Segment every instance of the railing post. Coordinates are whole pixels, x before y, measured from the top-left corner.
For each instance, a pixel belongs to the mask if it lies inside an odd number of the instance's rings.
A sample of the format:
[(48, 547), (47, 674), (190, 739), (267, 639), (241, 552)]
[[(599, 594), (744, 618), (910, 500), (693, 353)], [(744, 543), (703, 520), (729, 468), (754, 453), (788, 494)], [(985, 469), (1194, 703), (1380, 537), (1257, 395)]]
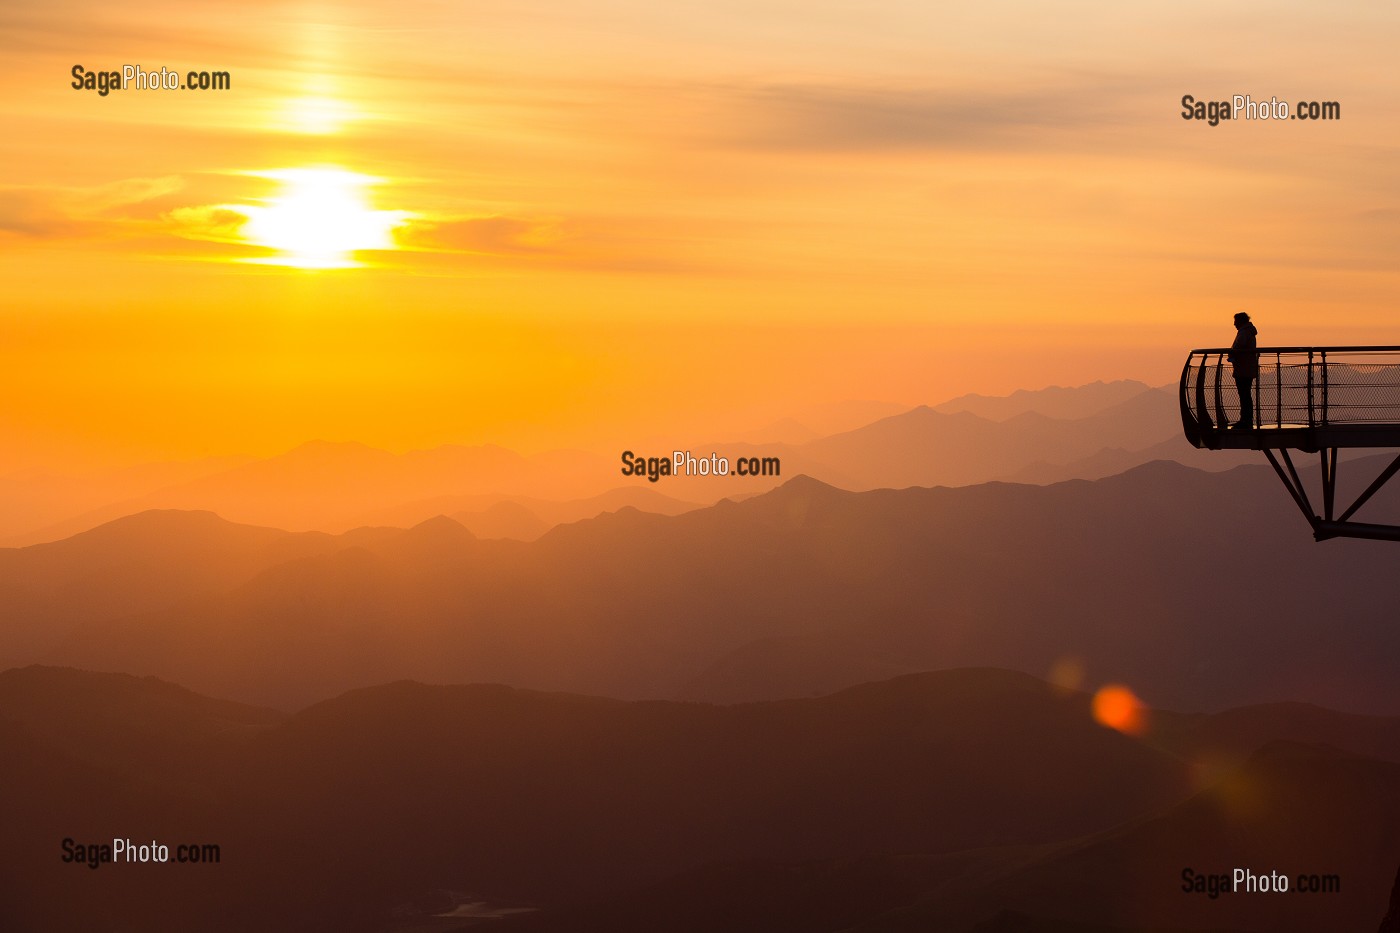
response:
[(1264, 372), (1259, 365), (1259, 353), (1254, 353), (1254, 412), (1250, 420), (1254, 425), (1254, 430), (1258, 430), (1264, 426)]
[(1321, 423), (1325, 425), (1329, 422), (1329, 377), (1326, 350), (1320, 351), (1322, 378), (1322, 400)]
[(1196, 373), (1194, 401), (1195, 405), (1195, 421), (1203, 430), (1215, 430), (1219, 427), (1212, 421), (1205, 394), (1205, 384), (1208, 371), (1208, 354), (1202, 352), (1201, 361)]
[(1307, 373), (1307, 398), (1308, 420), (1309, 427), (1315, 426), (1314, 396), (1314, 351), (1310, 349), (1308, 352)]
[(1230, 422), (1223, 408), (1221, 392), (1221, 371), (1225, 354), (1217, 354), (1217, 360), (1215, 370), (1214, 388), (1217, 423), (1222, 431), (1229, 428)]
[(1276, 352), (1276, 427), (1282, 427), (1281, 412), (1282, 408), (1281, 403), (1282, 396), (1281, 385), (1281, 353)]

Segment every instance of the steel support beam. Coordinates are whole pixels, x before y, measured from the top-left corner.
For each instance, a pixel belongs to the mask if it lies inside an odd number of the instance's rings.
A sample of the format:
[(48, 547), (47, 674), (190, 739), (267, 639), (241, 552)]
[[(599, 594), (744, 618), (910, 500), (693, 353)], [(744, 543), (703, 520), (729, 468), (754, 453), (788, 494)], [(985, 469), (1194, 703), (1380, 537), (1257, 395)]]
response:
[(1343, 512), (1338, 521), (1345, 522), (1400, 470), (1400, 454), (1384, 469), (1372, 483), (1357, 499), (1352, 505)]
[[(1263, 452), (1273, 468), (1310, 525), (1316, 529), (1318, 519), (1312, 510), (1305, 491), (1299, 482), (1296, 487), (1293, 481), (1280, 465), (1272, 450), (1266, 448)], [(1292, 470), (1292, 464), (1289, 460), (1290, 473), (1296, 478), (1296, 472)], [(1281, 451), (1286, 460), (1288, 458), (1287, 449)]]

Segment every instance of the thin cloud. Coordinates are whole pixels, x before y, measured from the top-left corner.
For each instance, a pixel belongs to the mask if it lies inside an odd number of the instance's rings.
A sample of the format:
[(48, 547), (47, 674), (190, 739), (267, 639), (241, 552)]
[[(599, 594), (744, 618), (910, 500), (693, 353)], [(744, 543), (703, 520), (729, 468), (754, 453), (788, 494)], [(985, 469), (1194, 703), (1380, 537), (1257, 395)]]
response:
[(1023, 90), (943, 87), (880, 87), (793, 85), (735, 88), (727, 92), (727, 115), (715, 128), (723, 139), (733, 145), (753, 148), (849, 152), (868, 151), (998, 149), (1024, 151), (1045, 149), (1047, 138), (1079, 136), (1141, 120), (1150, 91), (1139, 86), (1118, 84), (1110, 87), (1074, 85)]
[(592, 272), (628, 272), (653, 275), (716, 273), (732, 269), (728, 266), (658, 249), (656, 237), (648, 234), (645, 222), (634, 218), (594, 218), (569, 222), (559, 218), (524, 218), (494, 215), (479, 217), (440, 219), (415, 218), (394, 232), (397, 244), (409, 253), (400, 256), (398, 262), (442, 267), (465, 262), (481, 267), (530, 268)]
[(92, 187), (14, 187), (0, 189), (0, 230), (36, 238), (55, 238), (87, 235), (106, 225), (129, 219), (144, 219), (144, 206), (176, 192), (184, 185), (177, 175), (157, 178), (130, 178)]
[(198, 205), (176, 208), (162, 217), (172, 233), (183, 238), (225, 243), (242, 243), (241, 230), (249, 218), (232, 207), (220, 205)]
[(81, 227), (55, 206), (52, 199), (41, 192), (23, 189), (0, 190), (0, 231), (36, 238), (46, 238), (70, 235)]
[(519, 255), (524, 254), (552, 254), (562, 237), (557, 221), (536, 221), (504, 216), (489, 216), (446, 220), (421, 220), (410, 222), (397, 232), (396, 237), (404, 247), (431, 251), (464, 252)]

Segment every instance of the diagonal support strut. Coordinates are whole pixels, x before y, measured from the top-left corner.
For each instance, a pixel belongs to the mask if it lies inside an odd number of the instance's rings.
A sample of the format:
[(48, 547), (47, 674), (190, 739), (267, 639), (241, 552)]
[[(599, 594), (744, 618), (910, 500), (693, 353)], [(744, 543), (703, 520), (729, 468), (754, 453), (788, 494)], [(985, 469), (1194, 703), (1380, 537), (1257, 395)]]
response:
[(1359, 497), (1352, 505), (1343, 512), (1337, 521), (1345, 522), (1381, 488), (1390, 479), (1400, 470), (1400, 455), (1397, 456)]
[(1280, 452), (1288, 466), (1288, 473), (1285, 473), (1271, 449), (1264, 447), (1263, 452), (1295, 502), (1311, 526), (1316, 527), (1318, 520), (1309, 503), (1306, 492), (1294, 468), (1286, 448), (1281, 448)]

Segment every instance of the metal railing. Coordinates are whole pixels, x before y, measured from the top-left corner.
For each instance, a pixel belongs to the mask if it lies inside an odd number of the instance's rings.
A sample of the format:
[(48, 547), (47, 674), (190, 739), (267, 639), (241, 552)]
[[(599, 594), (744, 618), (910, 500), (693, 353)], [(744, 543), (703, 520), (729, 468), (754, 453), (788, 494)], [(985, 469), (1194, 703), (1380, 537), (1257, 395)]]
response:
[[(1256, 432), (1329, 426), (1400, 425), (1400, 346), (1342, 346), (1338, 347), (1266, 347), (1258, 349), (1258, 375), (1253, 384), (1252, 430)], [(1241, 421), (1240, 402), (1229, 347), (1192, 350), (1181, 377), (1181, 405), (1184, 425), (1198, 447), (1200, 436), (1222, 430)]]
[[(1346, 537), (1400, 541), (1400, 525), (1358, 521), (1352, 517), (1400, 471), (1400, 454), (1396, 456), (1349, 506), (1340, 509), (1336, 498), (1339, 449), (1346, 448), (1400, 447), (1400, 346), (1342, 346), (1334, 347), (1265, 347), (1257, 349), (1257, 375), (1244, 388), (1236, 382), (1231, 347), (1191, 350), (1179, 383), (1181, 416), (1187, 439), (1198, 448), (1260, 449), (1319, 539)], [(1320, 508), (1316, 508), (1289, 451), (1318, 452), (1321, 487)], [(1251, 397), (1253, 411), (1241, 411), (1242, 387)], [(1242, 369), (1253, 369), (1246, 360)]]

